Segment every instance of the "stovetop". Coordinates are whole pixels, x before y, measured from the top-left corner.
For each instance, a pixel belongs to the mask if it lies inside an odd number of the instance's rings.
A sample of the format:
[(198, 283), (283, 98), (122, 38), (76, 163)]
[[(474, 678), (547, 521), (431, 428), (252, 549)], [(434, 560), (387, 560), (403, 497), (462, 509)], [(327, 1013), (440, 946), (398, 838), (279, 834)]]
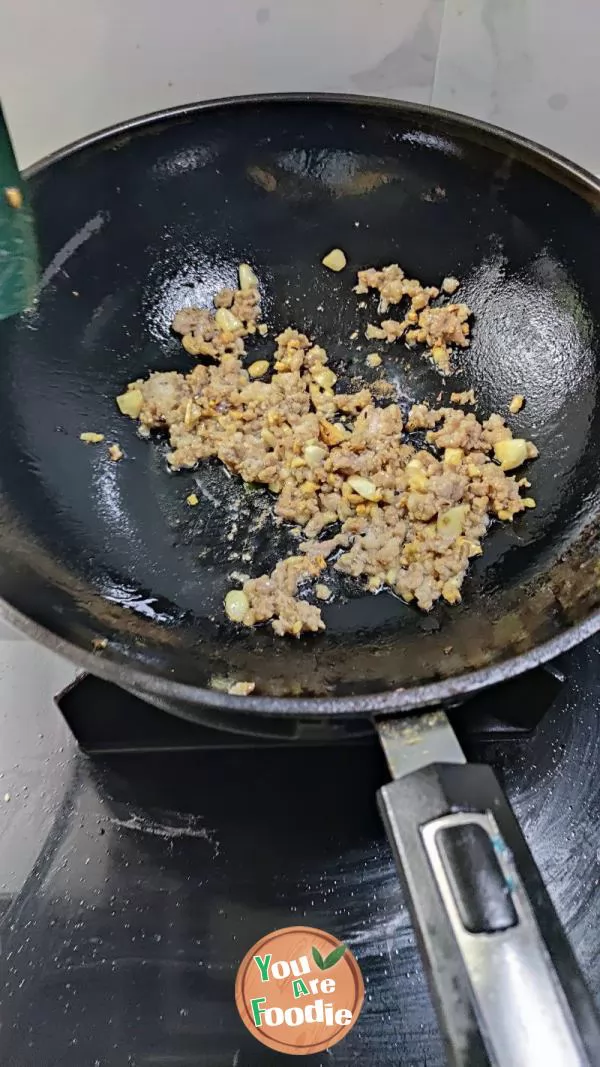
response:
[[(7, 1067), (171, 1067), (264, 1067), (281, 1059), (251, 1038), (236, 1014), (233, 991), (236, 968), (249, 947), (268, 931), (297, 923), (318, 926), (349, 942), (360, 964), (367, 989), (359, 1024), (331, 1052), (305, 1058), (316, 1065), (368, 1063), (373, 1067), (442, 1067), (445, 1059), (403, 897), (375, 805), (376, 789), (387, 777), (382, 754), (368, 727), (344, 737), (252, 738), (181, 724), (102, 683), (89, 678), (63, 697), (62, 713), (50, 702), (21, 707), (17, 761), (1, 749), (8, 713), (0, 708), (0, 945), (4, 982), (1, 995), (0, 1061)], [(523, 687), (495, 691), (454, 713), (468, 757), (491, 762), (500, 774), (592, 990), (600, 996), (600, 775), (597, 768), (600, 727), (600, 637), (555, 662), (551, 673), (532, 676)], [(530, 732), (519, 733), (514, 708), (527, 706)], [(551, 706), (538, 722), (540, 697)]]

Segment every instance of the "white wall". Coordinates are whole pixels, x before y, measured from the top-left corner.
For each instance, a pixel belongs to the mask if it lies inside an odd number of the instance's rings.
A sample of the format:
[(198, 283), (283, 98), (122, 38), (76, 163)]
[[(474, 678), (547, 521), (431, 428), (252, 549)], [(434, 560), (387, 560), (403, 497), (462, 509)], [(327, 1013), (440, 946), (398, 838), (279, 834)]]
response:
[(418, 100), (476, 115), (518, 130), (547, 143), (600, 173), (599, 64), (592, 53), (600, 33), (600, 4), (595, 0), (571, 0), (567, 5), (542, 0), (222, 0), (31, 0), (3, 5), (0, 44), (0, 91), (23, 166), (55, 148), (107, 124), (162, 107), (234, 93), (313, 89), (358, 92)]

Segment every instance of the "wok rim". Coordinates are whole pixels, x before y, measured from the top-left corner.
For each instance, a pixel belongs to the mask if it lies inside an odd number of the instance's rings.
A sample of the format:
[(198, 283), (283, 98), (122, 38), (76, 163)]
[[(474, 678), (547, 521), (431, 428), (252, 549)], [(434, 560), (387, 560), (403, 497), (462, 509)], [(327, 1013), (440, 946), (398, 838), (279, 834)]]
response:
[(150, 700), (154, 697), (194, 707), (201, 706), (235, 712), (246, 711), (267, 716), (290, 716), (309, 719), (332, 717), (386, 717), (459, 701), (467, 696), (517, 676), (556, 658), (595, 634), (600, 628), (600, 609), (586, 619), (551, 639), (525, 652), (490, 666), (414, 687), (391, 689), (385, 692), (353, 696), (296, 697), (238, 696), (181, 682), (107, 659), (104, 652), (88, 651), (48, 630), (0, 598), (0, 619), (36, 642), (64, 657), (87, 672)]
[[(425, 684), (358, 696), (292, 697), (236, 696), (147, 672), (131, 664), (123, 664), (83, 648), (45, 628), (0, 597), (0, 618), (18, 631), (92, 674), (149, 698), (156, 697), (189, 705), (272, 716), (286, 715), (307, 718), (366, 716), (388, 716), (455, 701), (545, 663), (572, 648), (600, 630), (600, 608), (551, 639), (493, 665)], [(600, 198), (600, 178), (556, 152), (521, 135), (478, 119), (448, 110), (391, 98), (343, 93), (309, 92), (283, 92), (224, 97), (162, 109), (114, 124), (80, 138), (48, 154), (22, 171), (25, 181), (35, 177), (51, 166), (85, 149), (152, 124), (194, 116), (202, 112), (220, 108), (274, 103), (341, 104), (395, 110), (409, 117), (450, 122), (465, 131), (490, 137), (498, 147), (518, 149), (533, 163), (545, 162), (566, 179)]]

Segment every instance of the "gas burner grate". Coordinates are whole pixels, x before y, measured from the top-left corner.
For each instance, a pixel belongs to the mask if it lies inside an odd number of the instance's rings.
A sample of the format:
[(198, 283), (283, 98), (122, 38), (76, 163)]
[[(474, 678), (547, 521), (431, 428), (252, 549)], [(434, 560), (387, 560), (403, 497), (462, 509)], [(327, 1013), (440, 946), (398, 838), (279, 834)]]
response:
[[(243, 748), (285, 746), (291, 744), (376, 743), (369, 719), (308, 720), (228, 714), (208, 708), (193, 709), (194, 720), (186, 707), (173, 705), (171, 709), (159, 708), (132, 694), (94, 676), (85, 675), (57, 697), (57, 704), (81, 749), (89, 754), (104, 754), (189, 751), (211, 748)], [(564, 675), (552, 664), (531, 671), (478, 694), (448, 712), (461, 742), (516, 738), (531, 734), (554, 702), (564, 682)]]

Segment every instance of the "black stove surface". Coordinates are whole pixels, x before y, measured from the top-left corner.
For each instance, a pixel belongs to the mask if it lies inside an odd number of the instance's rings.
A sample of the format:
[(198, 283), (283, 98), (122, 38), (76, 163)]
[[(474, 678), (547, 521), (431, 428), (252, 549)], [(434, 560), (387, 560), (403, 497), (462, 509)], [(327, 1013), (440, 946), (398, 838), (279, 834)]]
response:
[[(70, 694), (63, 711), (89, 754), (83, 753), (56, 707), (22, 709), (21, 759), (0, 765), (0, 806), (4, 789), (3, 827), (0, 833), (0, 948), (3, 965), (0, 1060), (5, 1067), (171, 1067), (262, 1067), (282, 1060), (252, 1038), (237, 1016), (233, 995), (236, 968), (250, 945), (277, 927), (306, 924), (323, 928), (350, 943), (365, 976), (366, 996), (362, 1016), (347, 1038), (329, 1052), (305, 1058), (316, 1065), (367, 1063), (375, 1067), (442, 1067), (444, 1055), (402, 893), (376, 809), (375, 793), (387, 776), (380, 748), (367, 730), (344, 739), (313, 737), (295, 741), (245, 739), (177, 724), (154, 710), (145, 719), (135, 700), (92, 680)], [(470, 759), (491, 761), (501, 777), (592, 989), (600, 996), (600, 776), (597, 765), (600, 728), (600, 637), (562, 657), (550, 681), (539, 676), (528, 689), (489, 693), (486, 706), (506, 714), (489, 714), (485, 739), (481, 737), (482, 705), (465, 705), (455, 720)], [(516, 700), (534, 706), (533, 695), (546, 687), (555, 700), (534, 730), (520, 735), (511, 720)]]

